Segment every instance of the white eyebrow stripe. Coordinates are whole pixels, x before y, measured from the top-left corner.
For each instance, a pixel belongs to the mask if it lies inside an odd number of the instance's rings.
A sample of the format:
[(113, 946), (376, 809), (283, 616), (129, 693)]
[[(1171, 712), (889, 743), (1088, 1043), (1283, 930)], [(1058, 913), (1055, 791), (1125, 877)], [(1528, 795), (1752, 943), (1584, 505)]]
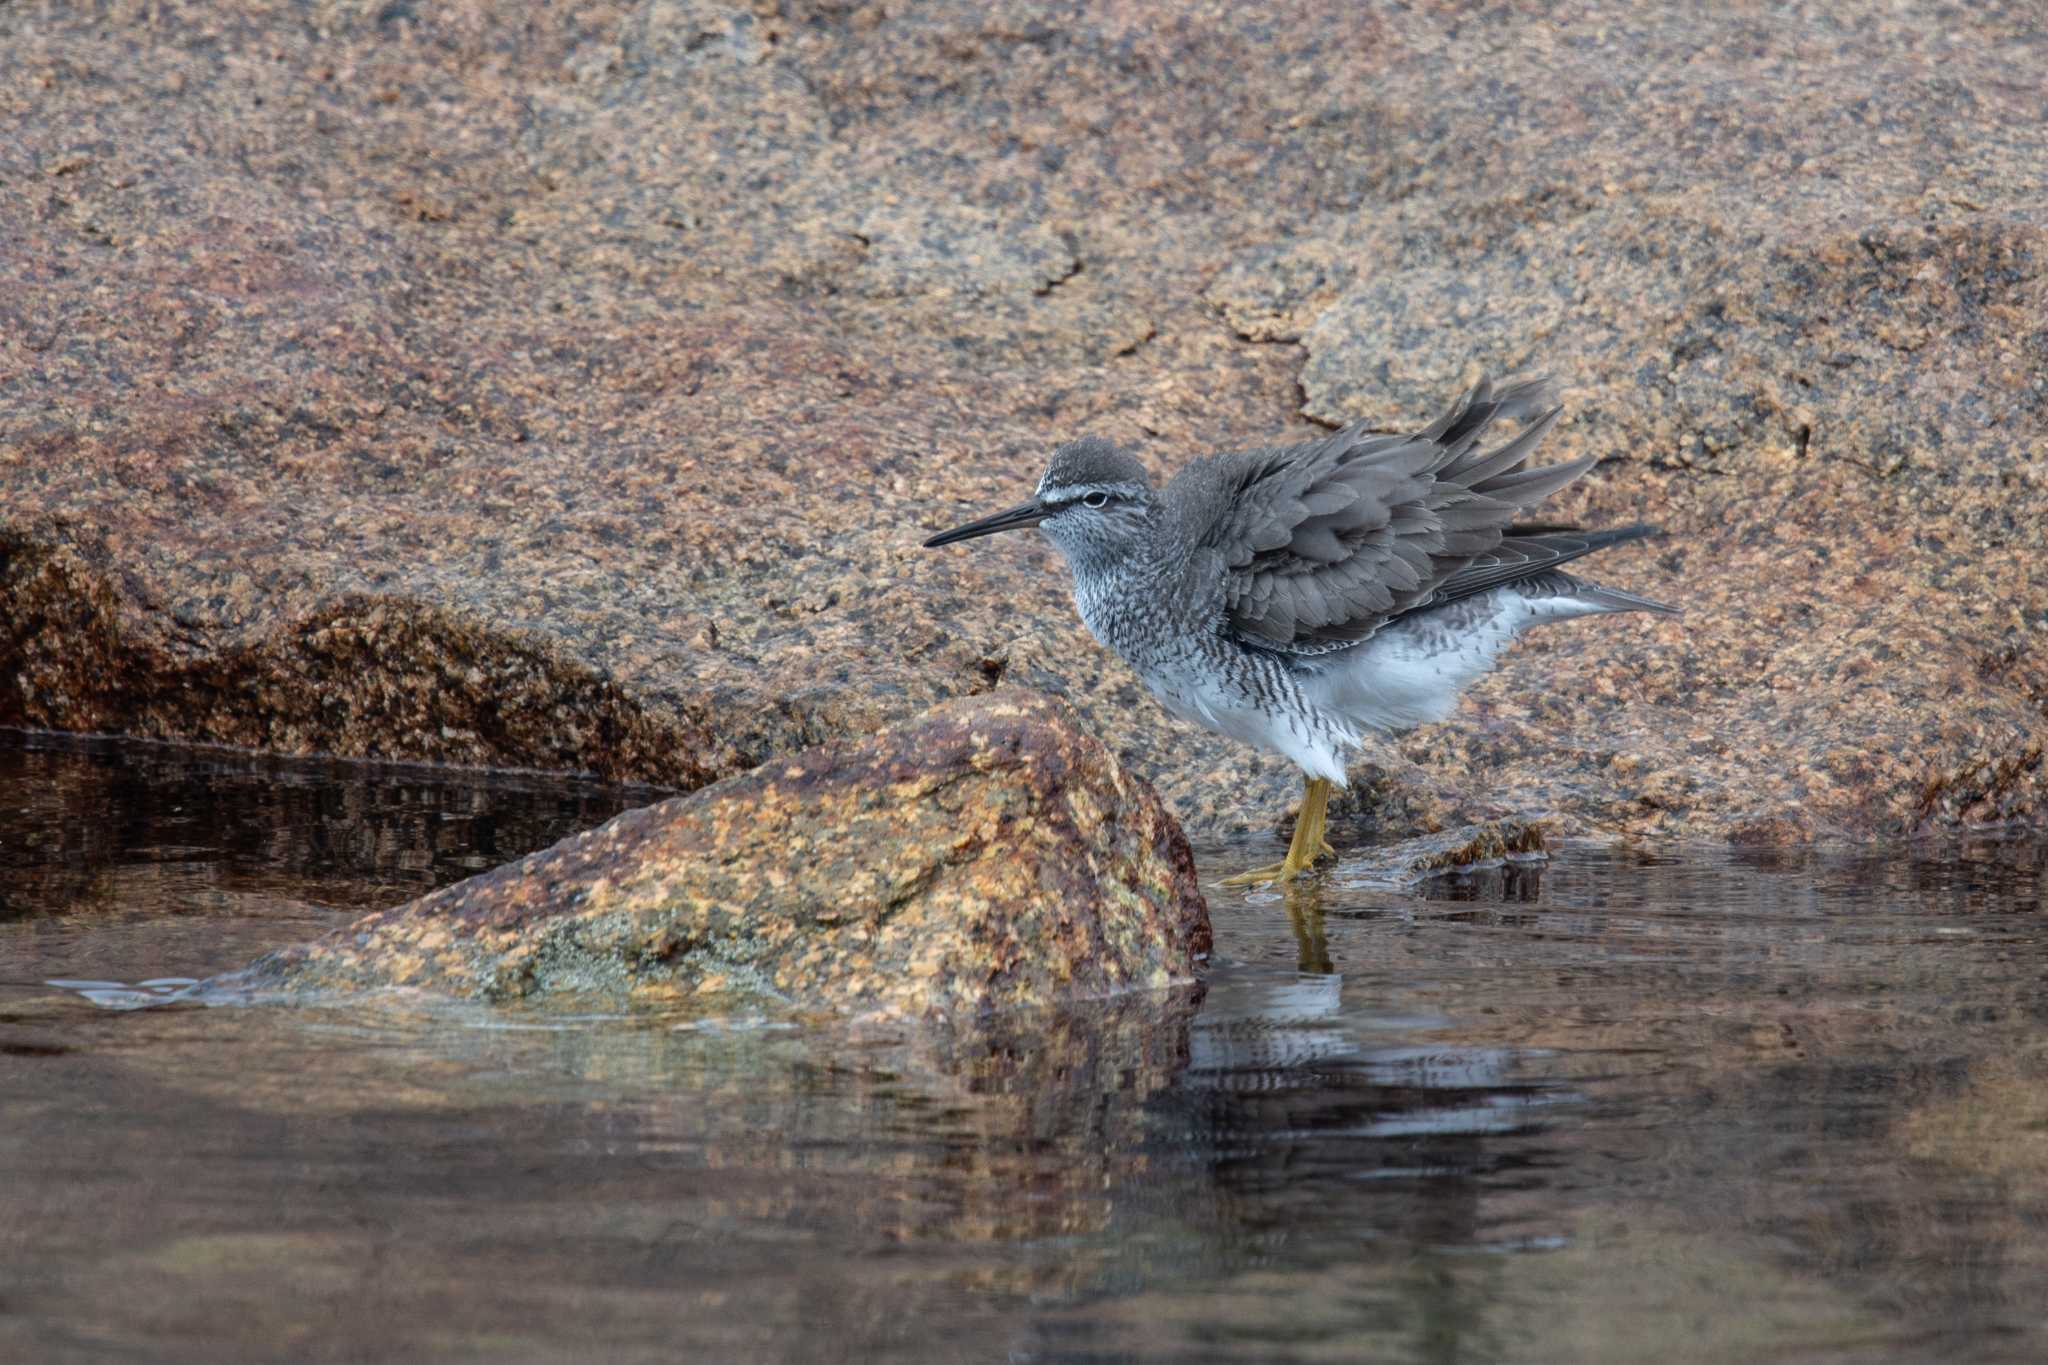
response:
[[(1057, 491), (1057, 501), (1062, 504), (1076, 500), (1097, 492), (1120, 498), (1135, 499), (1142, 494), (1142, 486), (1132, 483), (1117, 482), (1113, 483), (1097, 483), (1061, 486)], [(1035, 494), (1042, 500), (1046, 500), (1047, 486), (1042, 479)]]

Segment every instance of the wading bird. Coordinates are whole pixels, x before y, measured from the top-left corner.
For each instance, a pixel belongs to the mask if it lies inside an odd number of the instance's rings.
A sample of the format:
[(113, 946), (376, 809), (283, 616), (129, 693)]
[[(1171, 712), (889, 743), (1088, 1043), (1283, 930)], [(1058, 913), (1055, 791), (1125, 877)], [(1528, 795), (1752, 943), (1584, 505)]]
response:
[[(1303, 769), (1307, 787), (1286, 859), (1229, 881), (1290, 880), (1331, 850), (1323, 836), (1329, 788), (1345, 785), (1346, 757), (1369, 732), (1399, 733), (1449, 716), (1462, 689), (1489, 669), (1504, 646), (1530, 626), (1590, 615), (1675, 608), (1566, 574), (1561, 566), (1588, 553), (1655, 533), (1647, 525), (1595, 531), (1520, 522), (1522, 515), (1593, 467), (1593, 457), (1532, 469), (1527, 462), (1559, 414), (1545, 380), (1492, 387), (1483, 381), (1434, 423), (1411, 435), (1369, 433), (1357, 425), (1310, 443), (1210, 456), (1194, 461), (1156, 490), (1138, 460), (1104, 440), (1085, 438), (1058, 446), (1031, 500), (926, 540), (931, 548), (1006, 530), (1037, 526), (1060, 548), (1071, 570), (1078, 612), (1097, 640), (1124, 658), (1171, 713), (1216, 732), (1282, 754)], [(1481, 437), (1502, 417), (1528, 425), (1495, 449), (1481, 450)]]

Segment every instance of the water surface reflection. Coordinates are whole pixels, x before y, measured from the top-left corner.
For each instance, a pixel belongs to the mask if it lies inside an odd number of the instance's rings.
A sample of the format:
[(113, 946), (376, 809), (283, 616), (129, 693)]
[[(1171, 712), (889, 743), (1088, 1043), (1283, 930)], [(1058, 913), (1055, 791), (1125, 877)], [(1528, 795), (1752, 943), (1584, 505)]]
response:
[(272, 765), (106, 746), (97, 751), (0, 751), (0, 832), (9, 890), (0, 921), (0, 1358), (210, 1360), (224, 1357), (927, 1361), (1881, 1359), (2036, 1359), (2048, 1271), (2048, 1096), (2039, 846), (2014, 840), (1920, 858), (1565, 851), (1554, 865), (1403, 897), (1329, 882), (1307, 898), (1215, 894), (1218, 963), (1202, 989), (922, 1030), (852, 1032), (757, 1019), (600, 1018), (445, 1006), (107, 1011), (43, 982), (199, 975), (609, 814), (603, 789)]

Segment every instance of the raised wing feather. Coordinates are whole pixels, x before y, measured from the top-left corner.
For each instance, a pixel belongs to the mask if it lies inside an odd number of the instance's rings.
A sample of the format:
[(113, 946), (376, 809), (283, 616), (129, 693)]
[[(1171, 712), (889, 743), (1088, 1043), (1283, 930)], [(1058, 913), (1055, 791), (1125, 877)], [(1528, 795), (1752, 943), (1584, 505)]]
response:
[[(1414, 435), (1371, 434), (1355, 427), (1308, 444), (1212, 457), (1183, 469), (1167, 499), (1194, 521), (1184, 529), (1197, 555), (1222, 567), (1224, 627), (1249, 644), (1293, 653), (1322, 653), (1361, 641), (1398, 616), (1536, 574), (1598, 546), (1580, 533), (1510, 534), (1520, 515), (1591, 468), (1593, 458), (1531, 469), (1526, 461), (1558, 415), (1547, 381), (1508, 384), (1496, 392), (1483, 381), (1433, 424)], [(1479, 438), (1498, 417), (1535, 418), (1512, 439), (1492, 450), (1479, 450)]]

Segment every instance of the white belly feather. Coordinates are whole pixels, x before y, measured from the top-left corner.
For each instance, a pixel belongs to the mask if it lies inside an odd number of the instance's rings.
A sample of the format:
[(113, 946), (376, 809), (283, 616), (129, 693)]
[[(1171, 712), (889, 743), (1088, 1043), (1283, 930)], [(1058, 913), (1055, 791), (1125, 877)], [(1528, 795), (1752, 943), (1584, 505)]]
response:
[(1286, 670), (1311, 716), (1255, 699), (1229, 669), (1220, 670), (1190, 641), (1139, 631), (1148, 648), (1132, 649), (1107, 619), (1106, 600), (1077, 588), (1077, 605), (1097, 639), (1127, 657), (1166, 710), (1205, 729), (1284, 755), (1310, 775), (1344, 785), (1347, 760), (1366, 732), (1401, 732), (1449, 717), (1462, 690), (1492, 667), (1502, 649), (1531, 625), (1616, 609), (1577, 595), (1532, 596), (1523, 585), (1498, 589), (1393, 623), (1356, 647), (1336, 653), (1289, 660)]
[(1361, 729), (1395, 733), (1448, 718), (1464, 688), (1494, 667), (1500, 652), (1530, 626), (1611, 610), (1579, 596), (1532, 596), (1519, 588), (1504, 588), (1396, 622), (1354, 649), (1332, 658), (1330, 668), (1304, 681), (1304, 689), (1316, 704), (1342, 716)]
[(1164, 707), (1171, 713), (1211, 731), (1287, 757), (1311, 776), (1324, 777), (1342, 787), (1345, 783), (1346, 755), (1360, 743), (1359, 729), (1340, 714), (1324, 708), (1323, 724), (1314, 724), (1309, 717), (1259, 706), (1212, 674), (1167, 670), (1146, 672), (1141, 675)]

